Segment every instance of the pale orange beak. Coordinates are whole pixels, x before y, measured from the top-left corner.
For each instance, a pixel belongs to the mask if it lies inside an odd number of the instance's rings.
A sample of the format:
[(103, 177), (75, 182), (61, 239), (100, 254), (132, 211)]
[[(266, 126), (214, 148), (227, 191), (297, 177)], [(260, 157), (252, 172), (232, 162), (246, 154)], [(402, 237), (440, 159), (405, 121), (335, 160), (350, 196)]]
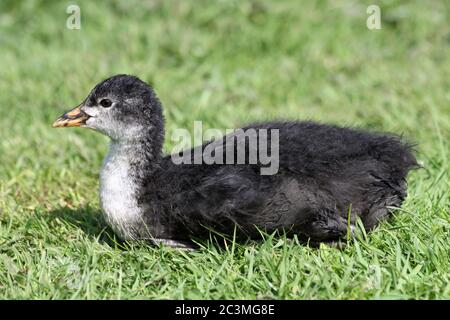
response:
[(81, 106), (77, 106), (77, 107), (69, 111), (61, 116), (53, 123), (52, 127), (56, 128), (61, 127), (69, 127), (80, 126), (84, 125), (89, 118), (89, 115), (88, 115), (81, 110)]

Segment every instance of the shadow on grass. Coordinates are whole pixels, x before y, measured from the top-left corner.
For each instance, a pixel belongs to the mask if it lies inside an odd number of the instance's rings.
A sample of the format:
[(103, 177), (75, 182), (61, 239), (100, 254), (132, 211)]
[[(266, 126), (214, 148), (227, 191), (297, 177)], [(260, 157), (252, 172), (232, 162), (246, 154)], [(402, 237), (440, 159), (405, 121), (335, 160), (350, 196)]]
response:
[[(128, 242), (121, 240), (107, 224), (100, 209), (88, 206), (73, 209), (65, 207), (54, 209), (44, 216), (49, 222), (58, 219), (64, 221), (72, 226), (81, 230), (89, 237), (96, 239), (99, 243), (106, 244), (112, 247), (127, 250), (130, 248)], [(270, 234), (260, 230), (261, 235), (261, 239), (236, 239), (232, 236), (228, 236), (210, 229), (209, 237), (205, 238), (197, 238), (193, 237), (191, 244), (195, 249), (207, 249), (213, 247), (220, 250), (227, 250), (233, 246), (233, 243), (239, 246), (254, 245), (259, 246), (266, 242), (275, 245), (280, 240), (293, 244), (315, 248), (319, 248), (320, 243), (305, 241), (296, 237), (289, 236), (285, 233), (276, 231)], [(338, 249), (344, 249), (347, 243), (339, 242), (331, 242), (327, 244)], [(138, 242), (144, 246), (155, 245), (146, 241)]]
[[(111, 247), (118, 248), (124, 250), (129, 250), (132, 243), (121, 240), (107, 224), (100, 209), (89, 206), (85, 206), (83, 207), (75, 208), (61, 207), (48, 212), (41, 218), (43, 218), (50, 222), (57, 220), (55, 219), (61, 220), (76, 228), (81, 230), (89, 237), (95, 239), (100, 243), (109, 245)], [(205, 239), (192, 239), (195, 241), (189, 243), (194, 248), (198, 249), (213, 246), (220, 249), (225, 249), (233, 244), (233, 239), (220, 233), (212, 232), (209, 238)], [(133, 242), (133, 244), (158, 247), (159, 246), (149, 241), (142, 240)]]
[(103, 217), (101, 210), (88, 206), (77, 208), (75, 209), (67, 208), (59, 208), (49, 212), (48, 219), (51, 220), (59, 219), (64, 221), (77, 228), (81, 229), (87, 236), (95, 238), (101, 243), (104, 243), (115, 247), (124, 243), (115, 235), (113, 230), (109, 227)]

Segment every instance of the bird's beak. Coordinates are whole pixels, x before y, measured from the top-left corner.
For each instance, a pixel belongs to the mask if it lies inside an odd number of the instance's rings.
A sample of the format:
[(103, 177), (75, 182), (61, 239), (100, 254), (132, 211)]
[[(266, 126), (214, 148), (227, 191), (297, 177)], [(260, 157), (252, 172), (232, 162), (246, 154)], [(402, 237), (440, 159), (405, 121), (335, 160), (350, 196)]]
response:
[(64, 114), (57, 119), (53, 124), (52, 126), (55, 128), (62, 127), (67, 127), (80, 126), (84, 125), (89, 118), (90, 117), (86, 113), (81, 110), (81, 105), (80, 105)]

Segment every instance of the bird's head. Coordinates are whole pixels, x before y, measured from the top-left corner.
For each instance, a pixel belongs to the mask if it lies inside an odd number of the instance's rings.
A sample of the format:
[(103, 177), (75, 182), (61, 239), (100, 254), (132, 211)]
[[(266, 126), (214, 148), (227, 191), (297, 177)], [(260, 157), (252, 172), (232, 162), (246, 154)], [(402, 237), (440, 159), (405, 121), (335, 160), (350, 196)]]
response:
[(53, 127), (70, 127), (77, 126), (90, 128), (109, 136), (111, 139), (120, 141), (137, 139), (142, 135), (146, 134), (153, 129), (162, 129), (162, 107), (152, 88), (147, 84), (136, 77), (127, 75), (116, 75), (103, 81), (97, 85), (80, 105), (59, 117), (53, 124)]

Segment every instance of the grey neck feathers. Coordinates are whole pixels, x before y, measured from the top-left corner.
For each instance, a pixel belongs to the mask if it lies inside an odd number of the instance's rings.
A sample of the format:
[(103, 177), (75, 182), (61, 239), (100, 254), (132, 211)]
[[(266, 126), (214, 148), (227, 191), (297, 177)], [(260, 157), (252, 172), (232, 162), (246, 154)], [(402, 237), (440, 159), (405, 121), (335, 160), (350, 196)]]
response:
[(141, 228), (145, 225), (144, 221), (145, 203), (143, 203), (141, 196), (141, 192), (145, 184), (159, 168), (159, 164), (161, 160), (161, 150), (163, 135), (161, 132), (150, 133), (134, 139), (129, 139), (122, 141), (112, 140), (109, 152), (105, 159), (100, 175), (100, 199), (106, 220), (119, 236), (124, 239), (133, 239), (137, 238)]

